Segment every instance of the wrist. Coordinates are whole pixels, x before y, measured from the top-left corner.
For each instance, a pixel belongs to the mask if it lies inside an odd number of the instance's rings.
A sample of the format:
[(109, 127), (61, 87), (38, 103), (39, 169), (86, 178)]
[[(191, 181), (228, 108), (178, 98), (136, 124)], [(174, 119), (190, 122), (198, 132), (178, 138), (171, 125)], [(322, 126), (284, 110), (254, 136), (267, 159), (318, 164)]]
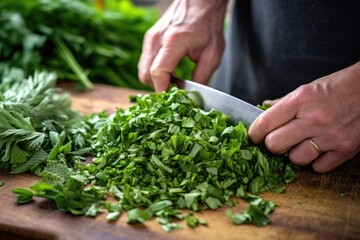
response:
[(354, 71), (356, 76), (359, 81), (360, 81), (360, 61), (359, 61), (353, 65)]
[[(355, 64), (350, 67), (351, 71), (353, 78), (352, 76), (353, 81), (353, 85), (355, 88), (355, 90), (358, 90), (359, 95), (360, 93), (360, 61), (356, 62)], [(359, 86), (357, 87), (354, 86)]]

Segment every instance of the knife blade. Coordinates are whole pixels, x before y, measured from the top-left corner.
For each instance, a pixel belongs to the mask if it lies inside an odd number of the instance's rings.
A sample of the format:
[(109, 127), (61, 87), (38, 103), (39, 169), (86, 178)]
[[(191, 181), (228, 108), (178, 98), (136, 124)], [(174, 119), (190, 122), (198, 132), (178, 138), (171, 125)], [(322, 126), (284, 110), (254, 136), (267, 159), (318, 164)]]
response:
[(207, 111), (212, 109), (216, 109), (227, 115), (232, 122), (236, 124), (240, 121), (244, 123), (246, 126), (250, 126), (254, 121), (254, 120), (264, 111), (253, 105), (242, 100), (220, 91), (204, 85), (188, 80), (179, 79), (175, 77), (171, 77), (171, 82), (181, 89), (198, 92), (201, 97), (201, 99), (197, 96), (190, 96)]

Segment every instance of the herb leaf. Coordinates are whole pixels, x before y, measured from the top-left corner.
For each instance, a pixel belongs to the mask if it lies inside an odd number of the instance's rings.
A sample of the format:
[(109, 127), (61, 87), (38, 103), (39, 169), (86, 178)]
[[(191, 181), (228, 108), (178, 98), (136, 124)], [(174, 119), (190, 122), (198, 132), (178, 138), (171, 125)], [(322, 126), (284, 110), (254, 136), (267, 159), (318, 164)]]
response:
[(33, 192), (29, 190), (22, 188), (16, 188), (12, 190), (12, 192), (18, 194), (16, 202), (19, 204), (25, 204), (31, 202), (33, 197)]
[(265, 226), (269, 224), (270, 222), (268, 215), (274, 210), (276, 206), (274, 202), (268, 201), (263, 199), (259, 197), (255, 197), (251, 202), (249, 206), (248, 206), (243, 214), (232, 214), (231, 210), (227, 210), (226, 213), (228, 217), (232, 218), (234, 224), (238, 225), (243, 224), (253, 224), (257, 226)]

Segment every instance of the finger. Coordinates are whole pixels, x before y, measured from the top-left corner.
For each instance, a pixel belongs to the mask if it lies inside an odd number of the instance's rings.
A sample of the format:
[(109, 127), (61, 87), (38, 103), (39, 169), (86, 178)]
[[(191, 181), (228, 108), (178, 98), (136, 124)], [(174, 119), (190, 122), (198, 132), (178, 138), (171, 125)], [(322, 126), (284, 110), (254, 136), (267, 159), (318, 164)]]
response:
[[(297, 165), (301, 165), (302, 166), (307, 165), (319, 157), (319, 153), (318, 152), (311, 144), (308, 140), (308, 139), (301, 142), (289, 151), (289, 157), (292, 162)], [(318, 139), (313, 139), (313, 141), (318, 141)]]
[(140, 60), (138, 64), (138, 77), (141, 82), (148, 85), (153, 86), (151, 76), (149, 71), (150, 65), (150, 64), (152, 61), (150, 56), (143, 51), (142, 56), (141, 54)]
[(334, 169), (345, 162), (349, 159), (349, 156), (342, 155), (341, 153), (334, 151), (330, 151), (323, 154), (317, 159), (316, 159), (312, 165), (313, 170), (316, 172), (321, 173), (325, 173), (330, 171)]
[(157, 55), (154, 60), (150, 70), (151, 77), (156, 91), (158, 92), (167, 90), (170, 80), (171, 75), (173, 74), (174, 70), (179, 63), (186, 54), (186, 48), (182, 46), (170, 46), (164, 45), (159, 51)]
[(214, 54), (209, 51), (204, 51), (203, 53), (198, 60), (193, 74), (193, 80), (199, 83), (203, 84), (207, 84), (209, 81), (213, 73), (218, 66), (220, 62), (220, 55), (218, 55)]
[(294, 119), (297, 113), (297, 109), (296, 105), (287, 103), (287, 98), (282, 98), (278, 103), (261, 114), (257, 118), (250, 127), (248, 132), (249, 138), (254, 144), (258, 144), (262, 142), (265, 138), (268, 133)]
[(274, 105), (282, 99), (280, 98), (272, 100), (264, 100), (263, 103), (264, 104), (272, 106)]
[(138, 74), (139, 80), (145, 84), (152, 86), (153, 86), (152, 78), (151, 77), (150, 72), (150, 68), (159, 50), (159, 42), (158, 38), (149, 32), (147, 32), (144, 39), (143, 43), (142, 52), (138, 65)]
[[(277, 128), (266, 135), (265, 140), (265, 144), (268, 149), (272, 152), (277, 154), (281, 154), (286, 152), (290, 150), (291, 148), (304, 140), (318, 135), (319, 130), (313, 131), (308, 131), (317, 128), (303, 119), (296, 118)], [(306, 129), (307, 131), (299, 130), (301, 129)]]

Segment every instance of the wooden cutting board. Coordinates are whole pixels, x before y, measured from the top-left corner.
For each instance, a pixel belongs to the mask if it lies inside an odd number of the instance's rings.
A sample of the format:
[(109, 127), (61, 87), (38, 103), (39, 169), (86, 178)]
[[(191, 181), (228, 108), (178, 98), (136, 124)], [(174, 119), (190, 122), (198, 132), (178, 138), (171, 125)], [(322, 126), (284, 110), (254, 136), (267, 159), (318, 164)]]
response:
[[(331, 173), (319, 175), (306, 168), (300, 170), (298, 174), (298, 180), (287, 187), (286, 193), (280, 194), (269, 192), (261, 194), (265, 199), (275, 201), (278, 206), (275, 211), (270, 217), (272, 224), (262, 228), (246, 225), (236, 226), (224, 215), (225, 207), (216, 210), (197, 213), (198, 218), (208, 220), (208, 226), (194, 229), (186, 227), (182, 230), (167, 233), (162, 230), (159, 224), (152, 220), (143, 224), (127, 225), (125, 213), (116, 223), (108, 223), (105, 218), (105, 214), (92, 218), (74, 216), (58, 211), (52, 202), (37, 198), (33, 203), (19, 206), (15, 203), (16, 197), (10, 190), (16, 187), (28, 187), (40, 179), (30, 174), (10, 175), (6, 170), (0, 170), (0, 180), (5, 182), (4, 186), (0, 187), (0, 239), (99, 239), (103, 240), (122, 239), (241, 239), (360, 239), (360, 155), (359, 155)], [(95, 90), (82, 93), (75, 92), (72, 84), (66, 83), (59, 85), (71, 94), (74, 108), (86, 114), (106, 110), (112, 113), (116, 107), (125, 108), (131, 106), (127, 96), (137, 94), (137, 91), (100, 85), (96, 85)], [(239, 200), (233, 211), (243, 212), (246, 205), (243, 201)]]

